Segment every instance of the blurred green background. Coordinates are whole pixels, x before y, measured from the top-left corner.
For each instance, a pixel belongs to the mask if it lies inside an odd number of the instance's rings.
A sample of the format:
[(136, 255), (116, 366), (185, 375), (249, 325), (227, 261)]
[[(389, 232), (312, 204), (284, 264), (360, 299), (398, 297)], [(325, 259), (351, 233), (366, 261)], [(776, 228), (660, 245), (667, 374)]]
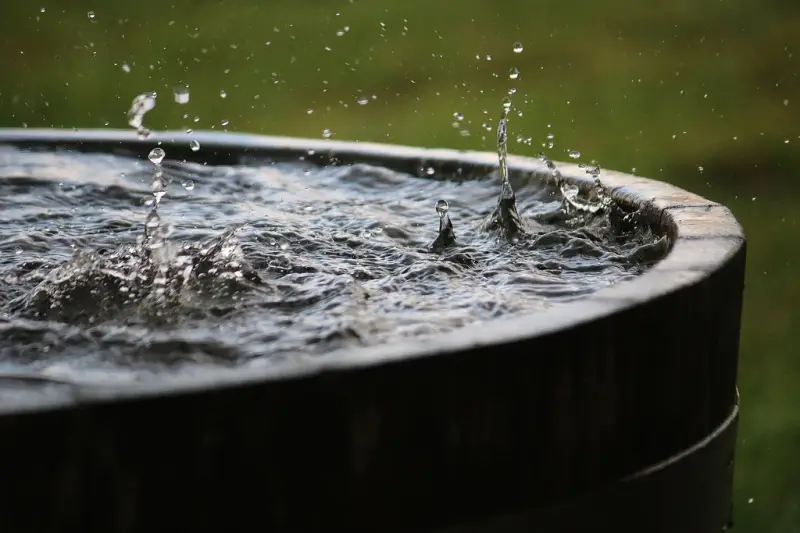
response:
[[(737, 532), (800, 533), (800, 354), (795, 333), (800, 330), (797, 233), (800, 154), (800, 3), (795, 0), (557, 0), (283, 0), (169, 1), (3, 0), (0, 15), (0, 127), (127, 127), (125, 113), (137, 93), (158, 91), (158, 106), (146, 117), (148, 127), (209, 129), (318, 137), (327, 129), (333, 138), (456, 148), (491, 149), (501, 98), (513, 87), (516, 113), (509, 125), (512, 153), (533, 155), (542, 150), (548, 133), (554, 134), (550, 157), (564, 160), (570, 148), (608, 167), (675, 183), (730, 206), (747, 230), (749, 256), (740, 377), (743, 405), (735, 495)], [(191, 97), (187, 105), (174, 103), (173, 88), (189, 84)], [(520, 69), (517, 80), (508, 78), (512, 68)]]

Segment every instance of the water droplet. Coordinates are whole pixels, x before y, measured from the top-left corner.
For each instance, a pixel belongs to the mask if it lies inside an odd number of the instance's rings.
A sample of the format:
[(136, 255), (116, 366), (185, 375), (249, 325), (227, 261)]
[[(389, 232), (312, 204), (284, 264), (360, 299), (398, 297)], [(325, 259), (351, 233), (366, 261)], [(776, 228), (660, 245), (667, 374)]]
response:
[(435, 207), (437, 213), (442, 220), (449, 210), (449, 203), (445, 200), (441, 199), (436, 202)]
[(92, 11), (89, 11), (87, 14), (88, 18), (91, 19), (95, 19), (96, 14)]
[(705, 167), (701, 166), (696, 167), (698, 168), (698, 172), (702, 174), (704, 172), (704, 168)]
[(161, 175), (156, 175), (151, 183), (151, 189), (158, 201), (163, 195), (167, 189), (168, 183)]
[(188, 86), (176, 86), (173, 91), (175, 102), (179, 104), (184, 104), (188, 103), (190, 99), (190, 94)]
[(162, 148), (158, 148), (158, 147), (151, 150), (148, 156), (148, 158), (152, 163), (156, 165), (160, 165), (165, 156), (165, 152)]
[(160, 225), (160, 218), (156, 211), (152, 210), (148, 215), (145, 222), (145, 227), (150, 230), (157, 229)]
[(192, 191), (195, 187), (193, 180), (183, 180), (182, 183), (183, 188), (188, 191)]
[(157, 93), (153, 92), (149, 92), (147, 93), (143, 93), (135, 97), (127, 114), (129, 125), (138, 130), (143, 131), (143, 120), (145, 115), (156, 106), (156, 101)]
[(332, 135), (331, 131), (327, 128), (323, 130), (322, 135), (323, 138), (330, 138)]
[(220, 94), (220, 97), (224, 99), (227, 98), (227, 94), (225, 90), (221, 90), (219, 94)]
[(46, 11), (46, 7), (42, 7), (40, 10), (41, 13), (45, 13)]
[(357, 103), (360, 105), (367, 105), (369, 102), (369, 98), (365, 96), (361, 96), (357, 98)]
[(571, 159), (579, 159), (581, 156), (581, 152), (580, 152), (576, 150), (570, 150), (569, 149), (568, 154)]
[(221, 121), (221, 125), (224, 127), (229, 125), (229, 121), (226, 119), (225, 119)]
[(123, 63), (121, 67), (124, 72), (126, 73), (130, 73), (131, 71), (131, 67), (127, 63)]
[(514, 53), (520, 53), (523, 51), (523, 47), (522, 43), (518, 42), (515, 42), (513, 45), (513, 49)]
[(454, 114), (453, 112), (453, 117), (459, 122), (464, 120), (464, 116), (462, 113), (456, 112)]
[(189, 145), (191, 150), (197, 152), (195, 151), (199, 151), (200, 147), (200, 145), (199, 141), (195, 140), (192, 140)]
[(568, 184), (564, 184), (561, 188), (562, 193), (564, 196), (570, 203), (575, 204), (577, 203), (579, 189), (576, 185)]
[(511, 68), (509, 72), (509, 78), (513, 80), (515, 80), (519, 77), (520, 71), (516, 68)]
[(502, 105), (506, 112), (511, 108), (512, 102), (510, 98), (508, 97), (504, 97), (502, 101)]
[(750, 497), (752, 498), (749, 498), (747, 502), (748, 504), (752, 504), (754, 502), (754, 498)]

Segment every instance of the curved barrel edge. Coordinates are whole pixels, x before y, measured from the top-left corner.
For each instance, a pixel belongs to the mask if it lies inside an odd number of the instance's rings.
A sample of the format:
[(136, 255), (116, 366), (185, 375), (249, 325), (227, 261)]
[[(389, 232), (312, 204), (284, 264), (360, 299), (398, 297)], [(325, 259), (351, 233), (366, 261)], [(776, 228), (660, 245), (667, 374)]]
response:
[(733, 460), (738, 427), (739, 407), (737, 402), (727, 419), (714, 431), (702, 441), (672, 457), (605, 488), (582, 496), (565, 503), (544, 508), (535, 508), (475, 524), (467, 524), (428, 532), (433, 533), (517, 533), (535, 531), (539, 533), (605, 533), (609, 531), (620, 533), (717, 533), (731, 528), (733, 523), (731, 498), (733, 485)]

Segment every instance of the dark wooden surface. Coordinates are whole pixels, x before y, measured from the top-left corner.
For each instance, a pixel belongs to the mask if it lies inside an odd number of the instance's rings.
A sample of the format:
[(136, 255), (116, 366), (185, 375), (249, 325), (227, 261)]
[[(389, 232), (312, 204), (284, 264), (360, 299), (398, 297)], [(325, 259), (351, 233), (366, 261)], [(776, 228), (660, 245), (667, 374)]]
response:
[[(716, 446), (700, 446), (711, 434), (735, 435), (736, 378), (745, 253), (743, 231), (725, 207), (663, 183), (605, 170), (600, 177), (623, 204), (643, 206), (647, 219), (663, 228), (673, 242), (670, 255), (640, 278), (606, 288), (580, 301), (537, 314), (505, 319), (422, 343), (367, 348), (323, 358), (312, 365), (202, 376), (176, 386), (155, 384), (114, 388), (44, 385), (41, 405), (0, 405), (0, 531), (85, 531), (121, 532), (190, 531), (433, 531), (465, 524), (491, 523), (492, 518), (553, 509), (600, 493), (634, 500), (633, 494), (611, 490), (615, 483), (682, 453), (698, 454), (688, 475), (654, 490), (664, 496), (658, 513), (680, 518), (681, 533), (719, 531), (729, 518), (731, 468), (719, 469), (731, 459), (733, 437)], [(494, 155), (386, 146), (229, 135), (160, 133), (143, 143), (127, 132), (74, 132), (0, 130), (0, 144), (68, 146), (90, 151), (118, 151), (143, 157), (161, 139), (168, 155), (232, 164), (247, 158), (310, 159), (341, 164), (367, 160), (415, 173), (428, 166), (465, 178), (494, 169)], [(635, 530), (619, 513), (602, 514), (571, 531)], [(546, 169), (536, 159), (510, 158), (515, 179), (548, 179)], [(578, 185), (589, 186), (583, 169), (562, 164), (562, 172)], [(562, 531), (555, 526), (534, 527), (529, 519), (506, 531)], [(198, 139), (204, 148), (196, 154), (188, 150), (189, 139)], [(679, 496), (706, 486), (693, 500)]]

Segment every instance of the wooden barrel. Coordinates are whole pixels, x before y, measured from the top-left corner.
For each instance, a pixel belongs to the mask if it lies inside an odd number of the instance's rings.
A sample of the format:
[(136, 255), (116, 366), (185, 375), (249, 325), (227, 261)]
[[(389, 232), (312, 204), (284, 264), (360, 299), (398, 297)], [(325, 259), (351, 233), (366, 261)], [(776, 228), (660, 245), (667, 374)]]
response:
[[(736, 381), (746, 244), (741, 228), (726, 207), (667, 184), (605, 170), (600, 178), (622, 206), (641, 207), (642, 216), (670, 237), (671, 252), (640, 277), (602, 289), (583, 299), (532, 315), (510, 316), (430, 340), (364, 348), (299, 366), (290, 362), (263, 369), (112, 387), (0, 380), (0, 530), (10, 532), (201, 532), (254, 531), (287, 532), (581, 532), (716, 533), (730, 526), (733, 458), (738, 408)], [(171, 156), (213, 164), (297, 160), (327, 164), (374, 163), (423, 176), (430, 167), (449, 179), (469, 179), (496, 171), (494, 154), (230, 134), (161, 132), (144, 141), (125, 131), (0, 130), (0, 144), (49, 150), (56, 148), (144, 156), (159, 141)], [(536, 159), (512, 157), (509, 166), (516, 179), (552, 180), (546, 167)], [(592, 186), (583, 169), (560, 164), (561, 171), (575, 186)], [(38, 394), (15, 397), (13, 387), (37, 388)], [(192, 152), (189, 140), (199, 140), (203, 150)]]

